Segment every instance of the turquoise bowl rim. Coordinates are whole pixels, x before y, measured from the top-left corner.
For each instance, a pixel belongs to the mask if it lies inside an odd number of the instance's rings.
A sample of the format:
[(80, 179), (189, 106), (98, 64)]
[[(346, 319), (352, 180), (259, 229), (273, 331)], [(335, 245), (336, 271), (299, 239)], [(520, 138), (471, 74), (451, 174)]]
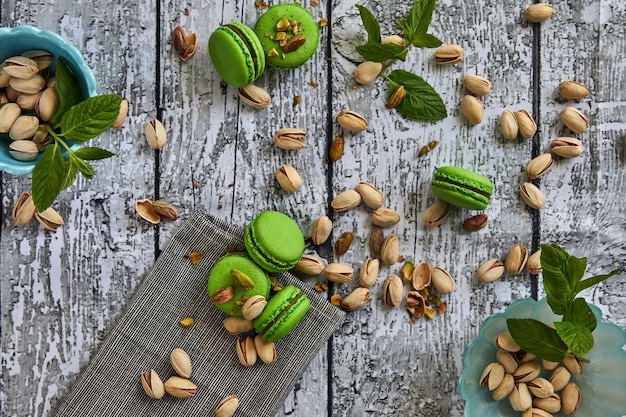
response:
[[(488, 339), (485, 333), (489, 331), (493, 331), (492, 327), (496, 327), (499, 320), (514, 317), (518, 318), (525, 317), (519, 314), (526, 306), (532, 315), (537, 315), (534, 313), (540, 312), (545, 321), (556, 320), (560, 317), (554, 314), (550, 309), (545, 297), (539, 300), (535, 300), (531, 298), (525, 298), (516, 300), (503, 312), (493, 314), (484, 320), (480, 327), (479, 333), (466, 347), (463, 354), (463, 370), (459, 378), (457, 386), (457, 390), (460, 396), (466, 403), (464, 409), (464, 417), (477, 417), (470, 414), (471, 410), (468, 406), (470, 402), (477, 394), (470, 393), (474, 388), (474, 384), (467, 382), (472, 362), (472, 353), (485, 343), (491, 344)], [(621, 351), (620, 354), (625, 355), (624, 347), (626, 347), (626, 331), (619, 326), (614, 324), (602, 321), (602, 311), (596, 306), (590, 303), (589, 305), (598, 320), (598, 324), (596, 330), (600, 329), (610, 331), (619, 335), (617, 343), (621, 347), (616, 351)], [(483, 396), (487, 401), (496, 403), (491, 398), (491, 393), (485, 389), (485, 393)], [(487, 414), (480, 417), (505, 416), (510, 414), (498, 412), (497, 414)], [(616, 414), (611, 414), (611, 416), (621, 416), (626, 414), (626, 410), (621, 410)], [(590, 354), (597, 349), (604, 353), (602, 347), (596, 344)], [(626, 384), (622, 388), (625, 397), (626, 395)], [(555, 416), (561, 416), (563, 413), (556, 413)], [(488, 363), (481, 364), (483, 369)], [(545, 320), (546, 316), (551, 318), (549, 320)], [(609, 415), (601, 414), (605, 417), (609, 417)], [(515, 412), (515, 416), (521, 413)]]
[[(41, 49), (48, 50), (53, 54), (55, 59), (59, 56), (64, 57), (74, 69), (85, 98), (96, 96), (96, 81), (93, 73), (87, 65), (78, 49), (66, 41), (56, 33), (27, 25), (22, 25), (11, 28), (0, 27), (0, 42), (3, 46), (0, 52), (0, 62), (9, 57), (31, 49)], [(1, 139), (0, 144), (0, 171), (15, 175), (26, 175), (31, 173), (40, 156), (36, 160), (26, 162), (14, 160), (8, 153), (9, 140)], [(84, 144), (78, 142), (69, 144), (72, 150), (79, 149)]]

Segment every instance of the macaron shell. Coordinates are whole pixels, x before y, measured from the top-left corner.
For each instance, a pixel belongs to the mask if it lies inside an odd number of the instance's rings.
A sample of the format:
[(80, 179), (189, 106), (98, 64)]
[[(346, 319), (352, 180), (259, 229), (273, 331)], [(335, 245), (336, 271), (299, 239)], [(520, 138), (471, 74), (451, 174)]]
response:
[(265, 55), (258, 38), (252, 29), (241, 23), (234, 22), (220, 27), (213, 32), (209, 38), (208, 47), (211, 60), (217, 71), (226, 83), (235, 87), (242, 87), (251, 84), (263, 73), (265, 65)]
[(441, 200), (455, 206), (465, 208), (476, 210), (483, 210), (489, 205), (489, 199), (481, 195), (463, 188), (452, 185), (448, 183), (444, 183), (433, 181), (432, 188), (433, 193)]
[(303, 318), (309, 309), (310, 305), (310, 299), (300, 290), (294, 286), (288, 285), (272, 296), (262, 313), (258, 318), (254, 320), (254, 326), (257, 333), (262, 334), (264, 339), (269, 342), (276, 342), (291, 332)]
[(488, 206), (493, 189), (493, 184), (487, 177), (472, 171), (457, 167), (448, 166), (441, 167), (434, 173), (434, 179), (431, 184), (433, 193), (443, 201), (453, 205), (469, 209), (482, 210)]
[[(317, 23), (314, 21), (310, 13), (304, 7), (294, 4), (277, 4), (265, 11), (258, 20), (255, 27), (255, 31), (265, 51), (267, 63), (275, 68), (282, 69), (296, 68), (304, 64), (315, 52), (319, 42), (319, 31)], [(282, 48), (277, 41), (270, 39), (276, 36), (276, 25), (283, 16), (290, 20), (295, 21), (300, 23), (300, 30), (297, 32), (304, 35), (306, 39), (305, 43), (296, 50), (282, 54)], [(266, 55), (273, 49), (277, 50), (279, 55), (273, 57)]]
[[(234, 288), (234, 296), (232, 300), (222, 304), (213, 304), (218, 308), (227, 314), (234, 317), (242, 317), (241, 307), (236, 304), (237, 300), (241, 301), (244, 296), (250, 297), (256, 295), (261, 295), (267, 299), (269, 295), (271, 287), (271, 283), (267, 273), (262, 269), (247, 255), (238, 253), (224, 256), (218, 260), (210, 271), (207, 284), (207, 290), (209, 297), (218, 289), (230, 286)], [(251, 290), (246, 291), (241, 287), (234, 284), (230, 273), (231, 269), (237, 269), (243, 272), (254, 281), (255, 285)]]

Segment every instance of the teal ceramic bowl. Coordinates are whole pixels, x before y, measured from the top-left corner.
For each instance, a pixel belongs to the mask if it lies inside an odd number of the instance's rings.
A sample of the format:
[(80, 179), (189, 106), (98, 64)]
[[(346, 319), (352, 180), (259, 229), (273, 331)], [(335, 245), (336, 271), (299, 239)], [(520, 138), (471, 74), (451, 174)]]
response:
[[(93, 73), (86, 65), (80, 53), (75, 47), (68, 43), (55, 33), (38, 29), (31, 26), (20, 26), (13, 28), (0, 28), (0, 63), (12, 56), (19, 55), (27, 50), (40, 49), (46, 50), (53, 54), (55, 62), (57, 57), (63, 57), (69, 64), (74, 71), (74, 76), (81, 88), (84, 97), (87, 98), (96, 95), (96, 82)], [(31, 173), (36, 163), (41, 156), (35, 160), (26, 162), (18, 161), (11, 157), (7, 149), (11, 139), (3, 138), (0, 141), (0, 170), (15, 175), (25, 175)], [(77, 149), (83, 144), (73, 143), (70, 148)], [(54, 63), (50, 70), (55, 71)]]
[[(626, 344), (626, 332), (618, 326), (601, 321), (601, 312), (595, 305), (589, 305), (598, 319), (598, 325), (593, 333), (595, 340), (594, 348), (587, 356), (591, 363), (585, 364), (583, 375), (572, 375), (572, 380), (579, 386), (581, 393), (581, 404), (575, 416), (588, 417), (621, 417), (626, 414), (626, 353), (623, 349)], [(506, 318), (532, 318), (547, 323), (560, 321), (560, 317), (553, 314), (545, 298), (538, 301), (531, 299), (516, 300), (502, 313), (495, 314), (486, 319), (480, 328), (479, 335), (469, 343), (464, 352), (463, 359), (464, 368), (458, 383), (458, 390), (461, 397), (466, 401), (464, 413), (465, 417), (519, 417), (521, 413), (513, 410), (506, 399), (501, 401), (494, 401), (488, 389), (479, 385), (479, 380), (483, 370), (491, 362), (495, 361), (496, 349), (492, 343), (497, 335), (507, 330)], [(561, 417), (566, 415), (560, 412), (552, 415)]]

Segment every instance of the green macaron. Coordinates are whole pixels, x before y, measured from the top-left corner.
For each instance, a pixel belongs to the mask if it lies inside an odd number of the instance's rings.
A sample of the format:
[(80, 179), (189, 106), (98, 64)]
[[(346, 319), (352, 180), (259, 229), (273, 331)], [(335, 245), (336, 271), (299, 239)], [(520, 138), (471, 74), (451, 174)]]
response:
[(318, 26), (308, 11), (300, 5), (294, 4), (276, 4), (263, 13), (255, 25), (255, 32), (260, 40), (266, 55), (266, 59), (268, 64), (278, 69), (289, 69), (301, 66), (313, 55), (319, 42), (319, 31)]
[(449, 166), (445, 166), (437, 169), (431, 184), (434, 194), (443, 201), (456, 206), (476, 210), (483, 210), (488, 206), (493, 190), (493, 184), (487, 177), (472, 171), (461, 168)]
[(254, 321), (254, 325), (255, 331), (263, 337), (268, 342), (275, 342), (287, 335), (293, 330), (306, 314), (310, 306), (310, 300), (301, 290), (296, 287), (291, 285), (287, 285), (271, 297), (263, 311)]
[[(256, 295), (261, 295), (267, 299), (269, 295), (271, 284), (268, 274), (262, 269), (246, 254), (234, 253), (225, 256), (219, 259), (212, 268), (209, 274), (207, 285), (207, 291), (214, 305), (227, 314), (234, 317), (243, 317), (241, 306), (246, 299)], [(234, 273), (237, 276), (233, 279), (233, 270), (239, 271)], [(246, 276), (242, 279), (240, 272)]]
[(265, 211), (260, 214), (247, 225), (244, 235), (244, 244), (249, 255), (256, 263), (269, 272), (280, 272), (288, 270), (294, 267), (300, 259), (304, 251), (304, 239), (301, 231), (297, 224), (288, 216), (280, 212), (274, 211)]
[(253, 83), (263, 72), (265, 68), (265, 54), (259, 39), (253, 30), (242, 23), (233, 22), (217, 28), (209, 38), (208, 47), (211, 60), (217, 71), (226, 83), (235, 87), (242, 87)]

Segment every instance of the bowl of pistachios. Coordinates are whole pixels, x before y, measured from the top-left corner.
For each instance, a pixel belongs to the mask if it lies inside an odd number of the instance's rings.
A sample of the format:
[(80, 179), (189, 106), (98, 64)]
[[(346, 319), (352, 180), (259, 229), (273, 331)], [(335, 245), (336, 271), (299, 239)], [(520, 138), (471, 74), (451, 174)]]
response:
[[(77, 102), (96, 95), (96, 82), (92, 72), (85, 63), (80, 52), (56, 33), (25, 25), (12, 28), (0, 28), (0, 120), (0, 170), (15, 175), (25, 175), (31, 173), (47, 144), (53, 140), (50, 133), (60, 122), (58, 115), (63, 108), (70, 107)], [(81, 142), (67, 144), (73, 150), (80, 148)]]

